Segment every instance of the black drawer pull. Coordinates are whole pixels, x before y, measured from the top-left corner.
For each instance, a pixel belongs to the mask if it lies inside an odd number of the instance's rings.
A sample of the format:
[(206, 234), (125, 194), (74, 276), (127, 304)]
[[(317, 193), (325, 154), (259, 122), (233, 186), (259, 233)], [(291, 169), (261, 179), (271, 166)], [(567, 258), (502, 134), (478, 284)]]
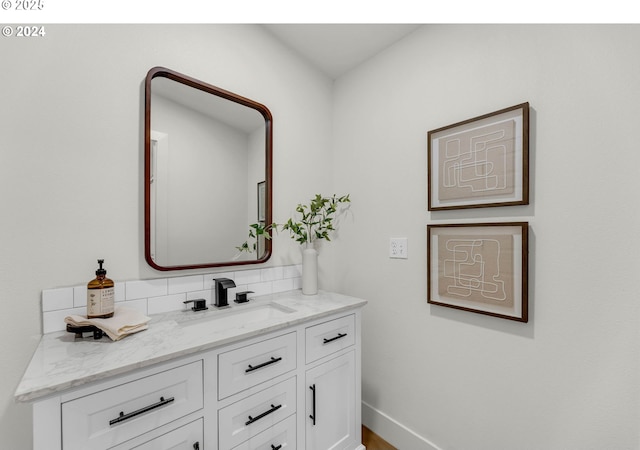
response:
[(278, 445), (277, 447), (272, 444), (271, 445), (272, 450), (280, 450), (282, 447), (282, 445)]
[(275, 363), (282, 360), (282, 356), (277, 358), (272, 357), (269, 361), (262, 363), (256, 366), (248, 365), (248, 369), (245, 370), (245, 373), (248, 373), (264, 367)]
[(282, 407), (282, 404), (275, 406), (271, 403), (271, 409), (261, 414), (254, 418), (250, 416), (248, 416), (248, 421), (244, 423), (246, 424), (244, 425), (249, 425), (257, 421), (274, 412)]
[(324, 337), (323, 344), (325, 344), (340, 339), (347, 336), (347, 333), (340, 333), (335, 337), (329, 339), (325, 338)]
[(312, 423), (315, 427), (316, 421), (316, 388), (314, 383), (313, 385), (309, 387), (312, 392), (312, 414), (308, 417), (312, 419)]
[(200, 450), (199, 443), (200, 442), (197, 442), (193, 444), (193, 449), (196, 450)]
[(174, 401), (174, 397), (166, 399), (163, 397), (161, 397), (159, 402), (145, 407), (133, 412), (125, 414), (121, 410), (119, 417), (115, 418), (117, 419), (110, 420), (109, 424), (113, 425), (117, 423), (125, 421), (134, 417), (152, 410), (172, 402)]

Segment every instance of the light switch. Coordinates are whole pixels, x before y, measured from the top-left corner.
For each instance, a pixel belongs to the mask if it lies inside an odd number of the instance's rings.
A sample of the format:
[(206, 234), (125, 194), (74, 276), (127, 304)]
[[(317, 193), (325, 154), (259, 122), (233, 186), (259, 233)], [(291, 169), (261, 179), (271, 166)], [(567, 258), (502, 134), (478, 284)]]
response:
[(389, 257), (399, 259), (407, 259), (408, 257), (407, 238), (391, 238), (390, 240)]

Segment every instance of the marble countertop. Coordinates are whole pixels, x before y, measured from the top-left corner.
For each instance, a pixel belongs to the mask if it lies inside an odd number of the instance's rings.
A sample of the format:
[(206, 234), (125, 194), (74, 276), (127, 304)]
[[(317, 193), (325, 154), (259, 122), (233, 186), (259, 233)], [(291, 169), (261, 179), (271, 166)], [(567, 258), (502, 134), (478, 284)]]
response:
[[(30, 401), (112, 376), (122, 374), (161, 362), (203, 351), (334, 314), (363, 306), (368, 301), (339, 294), (320, 291), (317, 295), (303, 295), (299, 290), (257, 297), (246, 304), (239, 305), (232, 302), (232, 307), (225, 309), (218, 309), (210, 306), (207, 311), (194, 312), (190, 310), (153, 315), (148, 329), (113, 342), (107, 336), (95, 341), (92, 336), (76, 340), (74, 334), (63, 331), (43, 335), (28, 367), (15, 393), (15, 400), (22, 402)], [(225, 325), (224, 316), (231, 316), (242, 310), (259, 308), (270, 303), (276, 304), (287, 312), (253, 322)]]

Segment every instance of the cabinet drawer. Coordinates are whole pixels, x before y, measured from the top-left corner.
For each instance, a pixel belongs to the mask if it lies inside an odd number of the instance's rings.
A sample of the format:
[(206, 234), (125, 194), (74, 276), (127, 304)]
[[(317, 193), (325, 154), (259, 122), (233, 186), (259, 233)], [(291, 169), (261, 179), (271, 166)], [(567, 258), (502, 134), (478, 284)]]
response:
[(349, 315), (313, 326), (306, 329), (306, 363), (310, 363), (345, 348), (349, 347), (355, 343), (355, 319), (354, 315)]
[(168, 450), (187, 449), (192, 450), (196, 449), (200, 450), (204, 450), (203, 431), (203, 418), (197, 420), (173, 430), (138, 445), (129, 441), (120, 445), (110, 450)]
[(163, 425), (197, 410), (203, 408), (203, 374), (202, 361), (198, 361), (171, 369), (67, 402), (62, 404), (62, 436), (64, 450), (83, 449), (99, 449), (108, 448)]
[(223, 399), (234, 394), (285, 373), (296, 368), (296, 333), (291, 333), (263, 341), (218, 355), (218, 361), (219, 399)]
[(233, 449), (234, 450), (296, 450), (296, 415), (294, 414), (263, 432), (251, 438)]
[(219, 450), (228, 450), (261, 433), (295, 412), (296, 408), (296, 377), (291, 378), (230, 405), (219, 411)]

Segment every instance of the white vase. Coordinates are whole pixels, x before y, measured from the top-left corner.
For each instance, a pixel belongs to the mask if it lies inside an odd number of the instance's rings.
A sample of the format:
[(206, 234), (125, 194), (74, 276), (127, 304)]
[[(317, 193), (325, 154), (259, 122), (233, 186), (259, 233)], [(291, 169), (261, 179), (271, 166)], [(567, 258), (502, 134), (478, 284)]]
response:
[(315, 248), (306, 248), (303, 250), (302, 261), (302, 293), (306, 295), (315, 295), (318, 291), (318, 264), (317, 262), (318, 254)]

